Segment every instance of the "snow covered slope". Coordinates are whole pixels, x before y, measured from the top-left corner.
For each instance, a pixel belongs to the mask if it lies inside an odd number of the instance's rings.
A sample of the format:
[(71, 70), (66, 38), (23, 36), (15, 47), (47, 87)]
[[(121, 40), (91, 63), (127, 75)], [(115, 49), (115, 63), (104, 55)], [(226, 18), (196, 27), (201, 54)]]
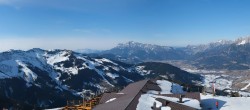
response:
[[(164, 99), (175, 103), (178, 103), (179, 100), (178, 98), (163, 96), (158, 94), (158, 92), (154, 91), (151, 90), (144, 94), (143, 93), (139, 99), (139, 102), (137, 106), (136, 110), (152, 110), (151, 106), (152, 107), (155, 102), (157, 108), (166, 109), (165, 107), (162, 107), (162, 103), (156, 100), (158, 98)], [(171, 82), (166, 80), (156, 80), (157, 84), (159, 85), (161, 89), (160, 94), (180, 94), (185, 93), (180, 85)], [(180, 104), (188, 106), (199, 109), (201, 109), (199, 100), (187, 98), (183, 98), (184, 103), (179, 103)], [(166, 108), (170, 109), (169, 107)]]
[[(144, 79), (145, 78), (153, 78), (157, 77), (162, 76), (182, 82), (187, 83), (182, 78), (200, 81), (201, 77), (197, 75), (193, 75), (187, 72), (182, 71), (178, 68), (168, 65), (161, 63), (153, 63), (154, 66), (164, 68), (162, 71), (156, 71), (160, 68), (151, 68), (149, 72), (145, 74), (138, 70), (139, 66), (144, 67), (141, 71), (148, 71), (149, 63), (137, 65), (131, 65), (101, 57), (90, 57), (86, 55), (78, 53), (68, 50), (52, 50), (32, 49), (27, 51), (15, 50), (0, 53), (0, 92), (6, 94), (0, 94), (7, 99), (11, 99), (20, 100), (30, 106), (35, 105), (38, 107), (45, 108), (53, 105), (53, 107), (61, 106), (66, 104), (66, 100), (71, 99), (79, 99), (82, 91), (90, 91), (93, 93), (97, 91), (105, 91), (109, 90), (114, 87), (121, 88), (132, 82)], [(183, 77), (179, 77), (180, 73)], [(8, 104), (4, 106), (12, 106)], [(1, 99), (0, 104), (1, 106)]]
[[(124, 86), (134, 81), (139, 80), (144, 78), (137, 73), (129, 72), (125, 69), (128, 67), (124, 67), (108, 59), (102, 58), (91, 58), (85, 55), (75, 53), (69, 50), (49, 50), (33, 49), (26, 51), (17, 50), (13, 50), (6, 52), (0, 53), (0, 92), (6, 94), (1, 94), (0, 97), (4, 98), (9, 99), (19, 100), (26, 103), (23, 105), (29, 105), (33, 107), (34, 104), (38, 107), (45, 108), (53, 105), (54, 107), (59, 106), (65, 105), (67, 100), (72, 98), (75, 99), (80, 99), (80, 93), (84, 90), (89, 90), (93, 92), (99, 90), (104, 91), (110, 88), (115, 86), (120, 87)], [(4, 105), (6, 107), (13, 106), (10, 102)], [(4, 101), (2, 103), (0, 98), (0, 105), (3, 105)]]
[(203, 110), (207, 110), (209, 109), (213, 110), (217, 110), (215, 104), (217, 100), (219, 102), (219, 106), (218, 109), (221, 110), (248, 110), (250, 106), (249, 105), (250, 101), (250, 97), (231, 97), (219, 96), (205, 95), (201, 95), (201, 102), (203, 109)]
[(204, 80), (203, 85), (207, 87), (212, 87), (213, 82), (215, 84), (215, 88), (219, 90), (230, 89), (231, 89), (232, 84), (233, 80), (229, 80), (231, 79), (226, 76), (228, 75), (211, 75), (207, 74), (209, 75), (204, 75)]
[[(206, 110), (248, 110), (250, 106), (249, 105), (250, 101), (250, 97), (237, 97), (217, 96), (213, 96), (210, 94), (205, 95), (201, 94), (200, 93), (201, 98), (201, 102), (198, 101), (198, 100), (187, 98), (183, 98), (184, 103), (181, 103), (184, 105), (199, 109)], [(164, 109), (162, 110), (166, 109), (160, 106), (162, 106), (162, 103), (156, 100), (156, 98), (160, 98), (168, 100), (172, 102), (176, 102), (180, 99), (176, 98), (163, 96), (158, 94), (158, 92), (150, 91), (149, 91), (146, 93), (141, 95), (140, 99), (139, 97), (139, 102), (137, 106), (136, 110), (152, 110), (152, 108), (151, 108), (154, 104), (155, 103), (157, 108)], [(175, 83), (170, 82), (165, 80), (158, 80), (157, 83), (161, 88), (162, 91), (160, 92), (163, 94), (169, 94), (184, 93), (181, 86)], [(216, 107), (216, 102), (217, 100), (219, 104), (218, 109)], [(168, 108), (166, 108), (170, 110), (172, 109)], [(200, 105), (201, 103), (201, 107)]]

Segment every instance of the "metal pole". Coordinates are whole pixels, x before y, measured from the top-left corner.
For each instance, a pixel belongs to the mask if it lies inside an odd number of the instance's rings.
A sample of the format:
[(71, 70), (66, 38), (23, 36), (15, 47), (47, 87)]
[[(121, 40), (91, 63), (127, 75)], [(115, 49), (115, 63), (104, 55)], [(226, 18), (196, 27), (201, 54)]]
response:
[(84, 107), (84, 88), (82, 91), (82, 96), (83, 100), (82, 103)]

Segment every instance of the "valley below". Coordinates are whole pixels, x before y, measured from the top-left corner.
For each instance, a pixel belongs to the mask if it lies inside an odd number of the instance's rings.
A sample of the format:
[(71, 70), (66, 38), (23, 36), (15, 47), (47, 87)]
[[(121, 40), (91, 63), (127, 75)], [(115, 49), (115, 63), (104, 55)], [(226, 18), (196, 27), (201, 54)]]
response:
[(204, 85), (207, 87), (211, 87), (213, 81), (214, 82), (215, 82), (216, 89), (223, 90), (227, 90), (238, 91), (245, 95), (250, 96), (250, 93), (246, 93), (249, 92), (250, 92), (250, 70), (236, 70), (218, 69), (199, 69), (193, 65), (186, 61), (181, 61), (174, 60), (170, 61), (161, 61), (175, 66), (180, 68), (185, 71), (196, 74), (200, 74), (200, 75), (204, 76), (203, 86)]

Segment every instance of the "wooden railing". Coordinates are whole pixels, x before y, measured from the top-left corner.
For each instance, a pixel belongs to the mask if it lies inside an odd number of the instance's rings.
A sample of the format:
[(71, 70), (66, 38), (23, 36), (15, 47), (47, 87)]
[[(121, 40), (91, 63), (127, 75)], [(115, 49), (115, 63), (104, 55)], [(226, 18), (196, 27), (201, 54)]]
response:
[(80, 100), (67, 101), (67, 106), (64, 107), (63, 110), (90, 110), (95, 106), (97, 105), (101, 97), (100, 96), (96, 96), (98, 97), (95, 97), (89, 100), (80, 101)]

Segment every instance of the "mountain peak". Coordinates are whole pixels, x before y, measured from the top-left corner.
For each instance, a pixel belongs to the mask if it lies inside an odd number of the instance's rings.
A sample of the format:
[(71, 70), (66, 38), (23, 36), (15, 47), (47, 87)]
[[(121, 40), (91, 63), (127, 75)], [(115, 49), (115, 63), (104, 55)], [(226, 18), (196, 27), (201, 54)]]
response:
[(238, 45), (246, 45), (244, 44), (250, 43), (250, 36), (246, 37), (244, 37), (238, 38), (236, 41), (235, 39), (235, 44)]
[(133, 41), (129, 41), (129, 42), (124, 43), (120, 43), (119, 42), (118, 47), (131, 47), (140, 45), (144, 45), (141, 43)]
[(213, 43), (215, 43), (223, 45), (228, 44), (230, 44), (234, 42), (230, 40), (219, 40), (215, 42)]
[(137, 43), (138, 45), (139, 42), (132, 41), (128, 41), (127, 44), (136, 44)]
[[(171, 59), (183, 59), (182, 55), (183, 56), (186, 56), (184, 55), (182, 50), (171, 47), (166, 46), (162, 46), (153, 44), (148, 44), (140, 43), (132, 41), (130, 41), (126, 43), (117, 44), (119, 45), (109, 50), (105, 51), (105, 53), (115, 54), (117, 56), (127, 58), (126, 61), (138, 61), (156, 59), (154, 60)], [(124, 59), (123, 61), (125, 61)]]
[(153, 49), (158, 48), (170, 49), (170, 47), (166, 46), (162, 46), (153, 44), (141, 43), (133, 41), (128, 41), (130, 42), (124, 43), (117, 44), (119, 45), (115, 48), (125, 48), (123, 47), (130, 48), (141, 48), (153, 50)]
[(38, 53), (43, 52), (45, 51), (45, 50), (38, 48), (34, 48), (27, 51), (40, 52)]

